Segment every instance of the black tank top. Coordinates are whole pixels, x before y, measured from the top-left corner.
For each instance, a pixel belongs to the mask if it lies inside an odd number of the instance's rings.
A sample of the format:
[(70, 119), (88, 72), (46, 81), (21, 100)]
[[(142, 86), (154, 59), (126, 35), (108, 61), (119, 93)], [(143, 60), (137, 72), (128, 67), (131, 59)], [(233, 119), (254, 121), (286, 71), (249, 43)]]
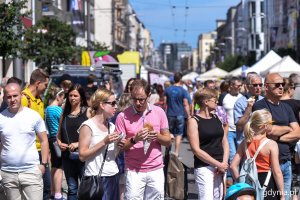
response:
[[(200, 144), (200, 148), (207, 153), (213, 158), (221, 162), (223, 161), (223, 156), (224, 152), (223, 150), (222, 141), (224, 134), (224, 130), (221, 122), (216, 115), (213, 115), (211, 119), (206, 119), (202, 118), (197, 115), (194, 116), (198, 124), (198, 132)], [(194, 157), (194, 167), (197, 168), (206, 166), (210, 165), (206, 163), (201, 160), (195, 156)]]
[[(79, 135), (78, 130), (82, 123), (88, 119), (87, 116), (87, 109), (88, 108), (84, 107), (80, 110), (82, 111), (76, 116), (69, 116), (71, 115), (66, 116), (63, 120), (61, 129), (62, 133), (61, 135), (62, 137), (62, 142), (68, 144), (76, 142), (80, 141), (79, 140)], [(66, 132), (65, 127), (67, 128), (67, 130)], [(66, 126), (64, 124), (65, 122), (66, 124)]]

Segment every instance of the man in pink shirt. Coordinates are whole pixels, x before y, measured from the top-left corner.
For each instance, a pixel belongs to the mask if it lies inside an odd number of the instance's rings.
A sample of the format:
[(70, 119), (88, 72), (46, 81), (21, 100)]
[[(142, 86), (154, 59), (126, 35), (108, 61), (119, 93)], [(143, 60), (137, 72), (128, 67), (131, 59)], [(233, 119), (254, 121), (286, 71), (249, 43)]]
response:
[[(131, 84), (131, 97), (133, 101), (133, 105), (129, 107), (117, 116), (116, 123), (116, 128), (119, 133), (126, 133), (126, 141), (123, 148), (125, 152), (126, 187), (125, 192), (125, 200), (150, 199), (164, 199), (164, 185), (163, 158), (161, 150), (161, 146), (169, 146), (171, 142), (167, 118), (165, 112), (160, 107), (148, 104), (148, 100), (151, 94), (150, 91), (150, 85), (144, 80), (137, 79)], [(147, 124), (151, 124), (154, 130), (148, 130), (152, 128), (143, 128)]]

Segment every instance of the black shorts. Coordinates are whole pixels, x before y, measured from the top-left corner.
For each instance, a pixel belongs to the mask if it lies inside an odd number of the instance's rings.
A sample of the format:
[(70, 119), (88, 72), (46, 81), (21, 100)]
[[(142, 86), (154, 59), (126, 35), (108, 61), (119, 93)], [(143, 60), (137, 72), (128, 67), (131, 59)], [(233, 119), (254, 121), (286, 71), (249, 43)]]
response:
[(48, 139), (49, 143), (49, 147), (51, 156), (51, 167), (56, 168), (62, 168), (62, 159), (61, 157), (57, 157), (56, 152), (55, 152), (53, 143), (56, 141), (56, 138), (50, 138)]

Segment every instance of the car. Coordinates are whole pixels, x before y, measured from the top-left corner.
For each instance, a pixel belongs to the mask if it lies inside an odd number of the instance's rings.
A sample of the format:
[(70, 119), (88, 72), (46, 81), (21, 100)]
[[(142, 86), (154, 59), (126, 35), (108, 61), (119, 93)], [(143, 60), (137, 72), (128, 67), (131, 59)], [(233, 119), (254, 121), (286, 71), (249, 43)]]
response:
[(115, 93), (117, 98), (119, 98), (123, 91), (123, 86), (121, 78), (122, 71), (119, 68), (118, 63), (109, 63), (105, 64), (102, 64), (102, 66), (92, 66), (88, 67), (79, 65), (53, 65), (51, 68), (50, 82), (52, 82), (59, 86), (61, 82), (66, 76), (71, 78), (72, 83), (78, 83), (85, 87), (87, 84), (87, 77), (91, 74), (95, 75), (96, 79), (95, 80), (94, 85), (98, 87), (103, 86), (107, 83), (110, 83)]

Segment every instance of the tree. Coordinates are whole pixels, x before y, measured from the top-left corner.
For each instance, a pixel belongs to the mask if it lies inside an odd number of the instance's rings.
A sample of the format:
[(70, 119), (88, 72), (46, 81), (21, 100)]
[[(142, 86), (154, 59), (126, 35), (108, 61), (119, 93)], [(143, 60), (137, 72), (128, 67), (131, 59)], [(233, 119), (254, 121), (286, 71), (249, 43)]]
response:
[(243, 65), (245, 65), (246, 61), (245, 58), (239, 55), (234, 55), (236, 56), (229, 56), (225, 58), (224, 62), (220, 63), (220, 68), (225, 70), (226, 71), (231, 71)]
[(3, 58), (3, 67), (5, 64), (5, 59), (9, 57), (10, 56), (14, 57), (18, 57), (20, 56), (18, 52), (22, 45), (22, 37), (24, 32), (22, 26), (23, 28), (22, 18), (28, 15), (28, 12), (22, 12), (22, 9), (26, 8), (26, 2), (28, 1), (22, 0), (18, 2), (13, 1), (9, 3), (0, 3), (0, 54)]
[(56, 18), (42, 17), (35, 25), (26, 30), (24, 40), (24, 45), (22, 49), (22, 57), (25, 59), (30, 59), (36, 62), (38, 66), (47, 70), (51, 72), (51, 65), (56, 64), (71, 64), (72, 61), (76, 60), (80, 60), (81, 47), (76, 47), (75, 39), (76, 41), (76, 34), (73, 30), (71, 26), (65, 23), (60, 21)]

